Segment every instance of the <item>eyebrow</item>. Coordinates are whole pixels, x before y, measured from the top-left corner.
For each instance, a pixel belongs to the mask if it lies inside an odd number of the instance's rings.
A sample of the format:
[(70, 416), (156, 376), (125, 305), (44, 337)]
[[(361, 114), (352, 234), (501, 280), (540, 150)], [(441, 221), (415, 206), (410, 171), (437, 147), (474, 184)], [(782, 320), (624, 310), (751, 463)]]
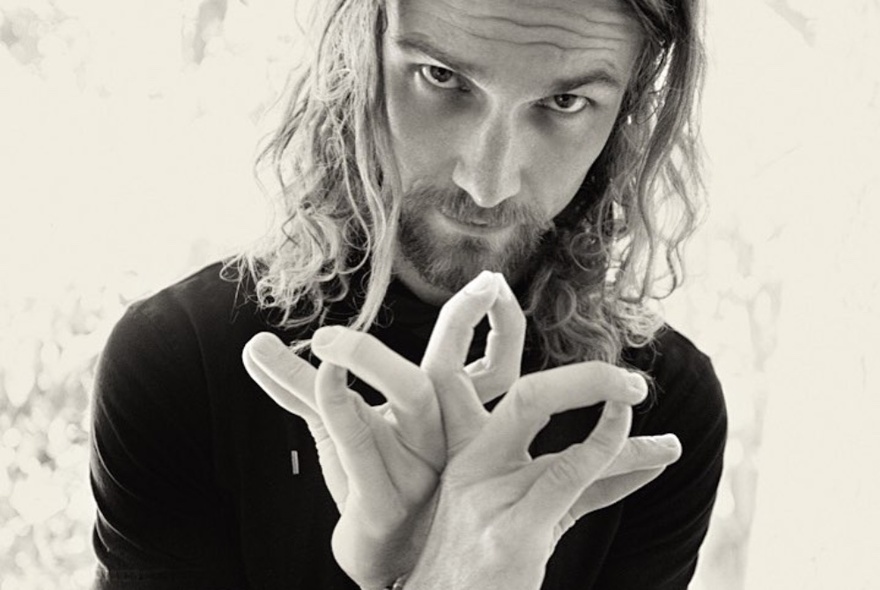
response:
[(457, 72), (470, 77), (478, 77), (485, 72), (485, 69), (479, 66), (465, 62), (453, 56), (444, 50), (435, 46), (421, 36), (395, 36), (394, 40), (401, 48), (409, 50), (414, 50), (422, 53), (437, 61), (441, 62)]
[(549, 94), (564, 94), (584, 86), (604, 86), (612, 90), (623, 90), (623, 85), (621, 81), (609, 71), (603, 68), (598, 68), (583, 75), (570, 78), (563, 79), (550, 86), (547, 90)]
[[(431, 43), (421, 35), (417, 36), (408, 35), (406, 36), (394, 36), (394, 40), (402, 49), (417, 51), (447, 66), (451, 69), (468, 77), (478, 77), (485, 72), (485, 68), (462, 60)], [(603, 86), (612, 90), (618, 91), (623, 89), (624, 83), (608, 69), (600, 66), (584, 74), (561, 79), (548, 86), (544, 91), (547, 95), (564, 94), (584, 86)]]

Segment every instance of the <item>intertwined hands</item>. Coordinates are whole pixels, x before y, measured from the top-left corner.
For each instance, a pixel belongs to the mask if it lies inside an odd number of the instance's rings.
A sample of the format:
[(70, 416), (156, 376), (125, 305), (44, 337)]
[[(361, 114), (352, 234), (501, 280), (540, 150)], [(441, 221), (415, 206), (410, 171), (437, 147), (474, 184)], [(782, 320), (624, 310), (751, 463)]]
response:
[[(333, 552), (339, 564), (362, 588), (383, 588), (401, 576), (412, 574), (407, 588), (480, 587), (481, 579), (506, 588), (538, 588), (547, 558), (561, 535), (582, 515), (617, 501), (654, 478), (681, 453), (675, 436), (629, 437), (632, 404), (640, 402), (647, 392), (643, 378), (602, 362), (581, 363), (520, 377), (519, 372), (526, 323), (515, 297), (501, 275), (484, 272), (444, 304), (420, 366), (414, 365), (371, 336), (336, 326), (315, 331), (311, 349), (323, 362), (317, 370), (268, 333), (256, 335), (246, 346), (242, 357), (249, 373), (278, 404), (306, 421), (315, 439), (325, 480), (341, 514), (333, 536)], [(588, 440), (559, 453), (532, 459), (527, 451), (530, 442), (553, 413), (606, 401), (605, 412)], [(491, 328), (484, 358), (464, 366), (474, 328), (488, 313)], [(372, 408), (345, 385), (348, 369), (385, 396), (388, 403)], [(482, 405), (506, 392), (510, 392), (490, 414)], [(498, 575), (511, 576), (501, 586)]]

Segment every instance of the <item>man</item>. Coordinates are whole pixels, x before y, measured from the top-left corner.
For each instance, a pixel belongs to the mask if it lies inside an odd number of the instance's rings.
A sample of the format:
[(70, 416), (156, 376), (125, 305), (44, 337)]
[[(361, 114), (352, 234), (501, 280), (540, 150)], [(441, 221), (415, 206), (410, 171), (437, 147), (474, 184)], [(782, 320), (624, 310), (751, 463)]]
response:
[[(109, 338), (96, 379), (92, 479), (99, 510), (94, 536), (100, 588), (684, 588), (692, 577), (720, 475), (727, 420), (719, 386), (707, 358), (649, 311), (658, 263), (673, 271), (678, 246), (694, 222), (691, 188), (696, 162), (691, 110), (702, 64), (694, 2), (641, 0), (338, 0), (326, 3), (314, 62), (297, 80), (285, 122), (267, 151), (283, 184), (284, 220), (261, 246), (240, 259), (236, 281), (223, 280), (216, 264), (132, 307)], [(678, 226), (660, 224), (678, 212)]]

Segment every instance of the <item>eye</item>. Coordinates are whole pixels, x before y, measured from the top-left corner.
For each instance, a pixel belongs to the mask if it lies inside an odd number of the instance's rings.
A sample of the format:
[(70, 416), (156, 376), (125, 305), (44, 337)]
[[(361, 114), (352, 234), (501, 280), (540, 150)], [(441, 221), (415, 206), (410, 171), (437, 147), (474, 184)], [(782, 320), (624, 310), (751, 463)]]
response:
[(464, 85), (460, 77), (451, 70), (439, 66), (427, 64), (420, 66), (420, 74), (429, 83), (437, 87), (445, 89), (463, 89)]
[(591, 101), (586, 97), (573, 94), (559, 94), (541, 100), (539, 104), (545, 107), (558, 112), (568, 114), (573, 114), (581, 111), (589, 105)]

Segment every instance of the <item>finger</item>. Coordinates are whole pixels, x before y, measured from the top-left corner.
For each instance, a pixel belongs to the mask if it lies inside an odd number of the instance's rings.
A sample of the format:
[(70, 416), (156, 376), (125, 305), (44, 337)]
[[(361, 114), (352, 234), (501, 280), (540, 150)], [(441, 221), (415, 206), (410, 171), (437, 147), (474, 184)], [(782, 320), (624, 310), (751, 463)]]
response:
[(589, 513), (609, 506), (621, 500), (655, 479), (666, 469), (662, 466), (601, 478), (588, 487), (576, 501), (569, 512), (570, 517), (575, 521)]
[[(657, 468), (666, 466), (677, 461), (681, 454), (681, 446), (677, 438), (673, 433), (656, 436), (645, 436), (629, 437), (620, 452), (604, 472), (601, 478), (608, 478), (633, 472)], [(530, 464), (522, 469), (533, 473), (532, 477), (533, 481), (556, 460), (560, 453), (548, 453), (531, 460)]]
[(317, 371), (315, 392), (319, 413), (347, 479), (349, 491), (365, 496), (376, 494), (387, 499), (389, 493), (387, 472), (376, 444), (372, 429), (373, 425), (371, 421), (374, 416), (370, 408), (362, 398), (347, 388), (345, 370), (328, 362), (323, 362)]
[(312, 342), (312, 349), (315, 355), (325, 361), (349, 370), (386, 397), (393, 412), (401, 439), (422, 457), (428, 460), (439, 470), (445, 463), (446, 450), (439, 406), (431, 381), (420, 368), (386, 346), (373, 336), (339, 326), (321, 328), (315, 332)]
[(664, 468), (660, 467), (616, 476), (599, 479), (586, 489), (582, 495), (575, 503), (571, 510), (563, 516), (553, 531), (553, 544), (555, 545), (565, 532), (583, 516), (589, 513), (609, 506), (624, 498), (653, 480), (663, 472)]
[(348, 485), (347, 476), (340, 463), (335, 445), (327, 433), (325, 428), (322, 422), (319, 430), (310, 430), (316, 442), (316, 448), (321, 469), (326, 485), (340, 513), (342, 513), (348, 496)]
[(319, 358), (351, 371), (385, 397), (398, 417), (424, 415), (426, 410), (432, 410), (437, 405), (431, 382), (420, 368), (392, 350), (371, 335), (339, 326), (331, 326), (318, 329), (312, 340), (312, 350)]
[(442, 308), (428, 344), (421, 365), (431, 380), (437, 394), (443, 418), (448, 448), (452, 454), (472, 438), (486, 420), (487, 414), (481, 403), (468, 374), (464, 370), (464, 364), (473, 336), (474, 329), (496, 301), (500, 285), (494, 273), (484, 271), (465, 287), (450, 298)]
[(586, 488), (599, 479), (623, 448), (627, 440), (631, 424), (632, 408), (622, 402), (607, 402), (597, 425), (586, 441), (572, 446), (557, 455), (553, 462), (537, 479), (516, 507), (518, 516), (533, 520), (539, 525), (547, 526), (549, 531), (556, 526), (571, 509)]
[(623, 448), (602, 476), (606, 478), (623, 474), (666, 466), (680, 459), (682, 449), (678, 439), (673, 433), (659, 436), (652, 436), (630, 437)]
[(488, 271), (483, 271), (462, 289), (451, 297), (442, 307), (423, 358), (422, 367), (440, 370), (460, 370), (464, 365), (473, 336), (473, 331), (496, 301), (500, 285), (496, 274)]
[(480, 359), (468, 365), (464, 371), (470, 376), (482, 404), (486, 403), (508, 391), (519, 377), (526, 327), (525, 317), (512, 290), (502, 276), (498, 274), (496, 279), (499, 283), (498, 296), (494, 304), (487, 312), (491, 329), (488, 335), (485, 355)]
[(316, 369), (306, 361), (292, 353), (277, 337), (267, 332), (256, 334), (245, 346), (242, 355), (243, 363), (248, 373), (277, 404), (286, 410), (301, 417), (311, 424), (318, 420), (314, 396)]
[(528, 447), (534, 437), (549, 420), (551, 415), (575, 408), (594, 405), (603, 401), (615, 401), (627, 404), (637, 404), (647, 395), (647, 385), (641, 376), (602, 362), (592, 361), (558, 367), (524, 376), (517, 381), (511, 390), (494, 410), (489, 422), (480, 434), (480, 445), (474, 445), (473, 453), (483, 454), (483, 463), (490, 464), (497, 463), (501, 464), (520, 459), (527, 454)]

